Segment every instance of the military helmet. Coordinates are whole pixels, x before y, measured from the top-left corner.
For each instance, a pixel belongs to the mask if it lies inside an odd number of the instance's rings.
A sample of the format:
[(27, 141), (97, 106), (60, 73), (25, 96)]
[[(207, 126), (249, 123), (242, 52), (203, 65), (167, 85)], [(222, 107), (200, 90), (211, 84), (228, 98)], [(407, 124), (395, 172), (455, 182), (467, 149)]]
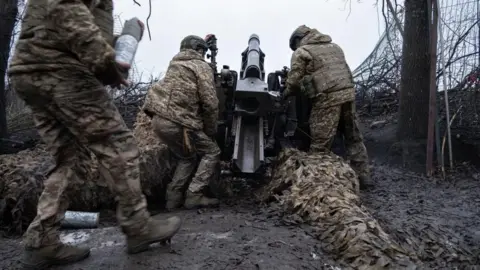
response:
[(289, 40), (289, 45), (293, 52), (294, 51), (296, 50), (301, 39), (303, 39), (306, 35), (310, 33), (311, 29), (305, 25), (301, 25), (294, 30)]
[(192, 35), (190, 35), (186, 37), (181, 41), (180, 50), (190, 49), (195, 50), (197, 50), (202, 49), (205, 53), (208, 49), (208, 46), (205, 40), (202, 38), (198, 36)]

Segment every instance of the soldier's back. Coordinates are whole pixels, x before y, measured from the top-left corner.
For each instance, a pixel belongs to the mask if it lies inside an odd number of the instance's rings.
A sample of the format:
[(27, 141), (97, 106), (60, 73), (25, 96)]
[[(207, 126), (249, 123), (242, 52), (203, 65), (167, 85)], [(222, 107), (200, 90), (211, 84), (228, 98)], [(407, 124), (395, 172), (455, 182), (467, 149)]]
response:
[(201, 108), (198, 93), (198, 77), (199, 65), (209, 65), (192, 52), (182, 51), (173, 58), (164, 77), (161, 82), (153, 86), (145, 102), (144, 109), (186, 127), (197, 130), (203, 128), (203, 121), (201, 117)]

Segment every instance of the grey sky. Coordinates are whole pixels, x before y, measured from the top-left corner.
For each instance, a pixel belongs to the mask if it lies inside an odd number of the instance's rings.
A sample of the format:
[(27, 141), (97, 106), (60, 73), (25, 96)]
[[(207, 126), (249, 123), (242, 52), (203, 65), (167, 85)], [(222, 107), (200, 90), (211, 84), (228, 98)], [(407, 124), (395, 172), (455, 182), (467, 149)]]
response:
[[(348, 7), (344, 8), (344, 1), (332, 0), (246, 0), (242, 1), (208, 0), (199, 1), (189, 0), (178, 0), (164, 1), (152, 0), (152, 15), (149, 21), (152, 37), (151, 42), (146, 32), (137, 52), (136, 61), (138, 70), (146, 74), (157, 75), (161, 72), (165, 71), (171, 58), (178, 52), (181, 39), (187, 35), (194, 34), (203, 37), (210, 32), (217, 36), (219, 49), (217, 62), (220, 66), (226, 64), (238, 71), (240, 64), (240, 54), (246, 47), (250, 34), (255, 33), (259, 35), (262, 50), (266, 53), (266, 69), (267, 73), (289, 65), (290, 59), (292, 53), (288, 46), (289, 36), (296, 27), (302, 24), (315, 28), (324, 33), (331, 35), (334, 41), (344, 49), (349, 64), (353, 70), (370, 53), (379, 37), (379, 24), (383, 26), (383, 20), (377, 13), (377, 8), (373, 6), (374, 1), (366, 1), (362, 3), (352, 0), (350, 16)], [(145, 22), (148, 15), (148, 0), (138, 0), (142, 6), (138, 7), (131, 0), (115, 1), (115, 12), (123, 21), (132, 17), (136, 16)]]

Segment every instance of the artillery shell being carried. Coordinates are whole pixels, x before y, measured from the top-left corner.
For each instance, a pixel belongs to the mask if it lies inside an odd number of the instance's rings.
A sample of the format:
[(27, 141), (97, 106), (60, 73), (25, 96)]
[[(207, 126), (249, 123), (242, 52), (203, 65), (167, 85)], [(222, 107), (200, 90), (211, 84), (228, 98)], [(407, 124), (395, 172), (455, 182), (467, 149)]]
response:
[(99, 223), (99, 213), (84, 212), (76, 211), (67, 211), (65, 214), (65, 218), (61, 221), (61, 226), (65, 228), (75, 228), (79, 229), (88, 228), (94, 228), (98, 227)]

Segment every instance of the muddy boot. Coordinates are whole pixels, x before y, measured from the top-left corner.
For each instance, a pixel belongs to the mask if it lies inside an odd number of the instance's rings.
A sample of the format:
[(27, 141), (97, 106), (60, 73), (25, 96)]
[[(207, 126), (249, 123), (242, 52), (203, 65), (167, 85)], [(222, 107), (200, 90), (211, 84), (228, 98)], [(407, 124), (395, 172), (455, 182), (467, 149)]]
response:
[(373, 188), (374, 187), (372, 179), (368, 176), (363, 176), (365, 175), (357, 177), (359, 178), (360, 191), (361, 190), (369, 190)]
[(201, 192), (197, 193), (193, 193), (187, 190), (187, 194), (184, 206), (188, 209), (204, 207), (209, 207), (218, 206), (219, 204), (219, 200), (215, 198), (211, 198), (207, 197), (202, 193)]
[(42, 248), (36, 249), (26, 249), (24, 252), (24, 258), (22, 262), (24, 269), (44, 269), (56, 265), (61, 265), (74, 263), (82, 260), (87, 258), (90, 254), (90, 249), (66, 245), (62, 243), (55, 245), (47, 246)]
[(183, 194), (178, 192), (179, 193), (175, 193), (173, 192), (171, 193), (167, 193), (166, 209), (170, 211), (174, 209), (179, 208), (183, 205)]
[(161, 242), (169, 242), (172, 237), (177, 233), (181, 226), (181, 219), (175, 216), (167, 219), (157, 220), (152, 218), (149, 222), (149, 233), (145, 235), (132, 236), (127, 238), (127, 253), (133, 254), (145, 251), (148, 249), (150, 244)]

